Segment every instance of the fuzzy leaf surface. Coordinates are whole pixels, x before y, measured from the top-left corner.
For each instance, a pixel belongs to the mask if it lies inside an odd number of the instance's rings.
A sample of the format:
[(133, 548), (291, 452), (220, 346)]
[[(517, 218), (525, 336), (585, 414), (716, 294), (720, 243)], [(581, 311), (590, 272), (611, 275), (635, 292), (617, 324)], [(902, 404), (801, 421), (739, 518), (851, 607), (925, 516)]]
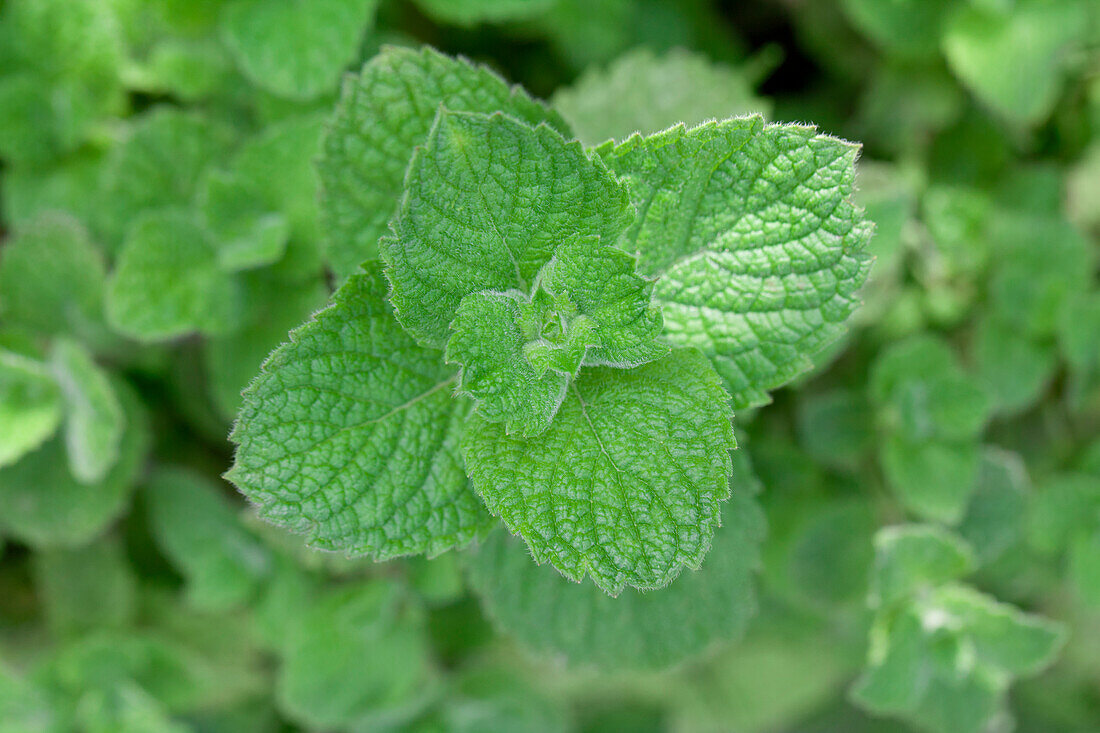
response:
[(386, 46), (364, 66), (360, 75), (345, 84), (338, 107), (323, 138), (321, 155), (318, 165), (322, 184), (321, 213), (329, 262), (340, 279), (353, 274), (365, 259), (377, 256), (377, 245), (401, 199), (405, 175), (415, 147), (424, 143), (440, 106), (457, 111), (488, 113), (499, 111), (533, 125), (545, 121), (567, 135), (570, 129), (562, 119), (519, 87), (513, 87), (486, 67), (442, 55), (429, 47), (419, 51)]
[(635, 136), (617, 145), (607, 143), (597, 150), (624, 183), (639, 214), (622, 247), (638, 252), (640, 273), (658, 277), (653, 296), (664, 312), (665, 338), (675, 346), (695, 346), (710, 358), (731, 392), (735, 410), (767, 403), (767, 393), (812, 367), (810, 356), (838, 337), (858, 303), (856, 292), (869, 274), (870, 258), (864, 251), (873, 227), (850, 201), (858, 147), (799, 125), (765, 125), (758, 116), (708, 123), (689, 130), (681, 126), (647, 137)]
[(468, 484), (457, 445), (467, 406), (451, 396), (456, 376), (438, 354), (417, 345), (397, 324), (385, 299), (387, 285), (376, 265), (370, 269), (353, 277), (336, 293), (332, 304), (290, 335), (292, 339), (274, 352), (245, 393), (243, 406), (232, 439), (239, 445), (234, 466), (227, 475), (248, 498), (260, 505), (265, 518), (307, 535), (315, 547), (385, 558), (417, 553), (437, 554), (481, 536), (493, 522)]
[(416, 151), (409, 168), (404, 199), (393, 224), (394, 237), (381, 240), (392, 290), (391, 299), (401, 325), (424, 344), (442, 348), (449, 335), (449, 326), (464, 295), (484, 290), (531, 290), (542, 267), (550, 260), (559, 244), (572, 237), (595, 237), (615, 243), (629, 224), (632, 214), (626, 192), (601, 161), (590, 159), (579, 142), (568, 140), (548, 125), (532, 127), (504, 114), (482, 115), (441, 111), (424, 146)]
[(508, 435), (503, 426), (472, 416), (464, 436), (465, 466), (487, 507), (525, 540), (538, 564), (549, 563), (578, 583), (588, 576), (609, 595), (618, 595), (624, 587), (660, 588), (674, 580), (684, 567), (697, 568), (709, 548), (723, 501), (729, 496), (730, 451), (734, 441), (727, 395), (704, 356), (692, 350), (678, 350), (661, 360), (630, 371), (599, 368), (584, 371), (572, 387), (550, 428), (530, 440)]

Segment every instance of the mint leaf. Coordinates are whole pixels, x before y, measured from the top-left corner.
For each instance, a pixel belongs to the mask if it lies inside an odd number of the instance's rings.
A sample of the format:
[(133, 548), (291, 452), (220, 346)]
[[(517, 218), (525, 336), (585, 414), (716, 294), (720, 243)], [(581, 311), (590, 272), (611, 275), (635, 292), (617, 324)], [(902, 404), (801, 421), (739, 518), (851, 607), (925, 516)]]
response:
[[(539, 339), (542, 324), (550, 319), (547, 306), (542, 302), (534, 303), (520, 291), (505, 292), (483, 291), (469, 294), (462, 299), (451, 326), (454, 332), (447, 345), (446, 362), (461, 365), (458, 391), (476, 399), (479, 414), (487, 420), (503, 424), (507, 433), (519, 433), (524, 436), (538, 435), (548, 427), (566, 394), (570, 379), (580, 367), (579, 358), (572, 368), (559, 364), (558, 369), (550, 368), (555, 346)], [(589, 343), (581, 342), (579, 352), (581, 358)], [(540, 357), (527, 344), (539, 350)]]
[(86, 230), (73, 218), (57, 213), (48, 213), (30, 221), (5, 243), (0, 265), (0, 313), (8, 324), (19, 325), (47, 334), (69, 333), (82, 335), (90, 332), (102, 322), (102, 306), (106, 267), (103, 256), (90, 240)]
[(401, 199), (405, 175), (415, 147), (424, 144), (441, 104), (450, 110), (485, 113), (499, 111), (533, 125), (544, 121), (566, 134), (569, 128), (558, 116), (517, 87), (511, 87), (493, 71), (461, 59), (449, 58), (429, 48), (417, 50), (386, 47), (365, 65), (359, 77), (345, 84), (339, 105), (322, 142), (322, 153), (318, 166), (322, 183), (321, 211), (329, 262), (339, 278), (353, 274), (364, 260), (377, 256), (377, 241), (387, 230), (387, 225)]
[(546, 429), (565, 396), (566, 388), (583, 364), (629, 368), (667, 355), (669, 348), (655, 342), (661, 331), (661, 316), (650, 304), (651, 283), (633, 273), (634, 257), (590, 237), (569, 239), (558, 247), (537, 276), (533, 298), (515, 290), (505, 292), (485, 291), (467, 294), (458, 305), (446, 351), (446, 361), (462, 365), (458, 391), (478, 399), (478, 412), (489, 421), (505, 423), (506, 431), (532, 436)]
[(623, 247), (638, 252), (640, 273), (659, 276), (652, 295), (664, 313), (665, 338), (675, 346), (695, 346), (710, 358), (731, 392), (735, 410), (767, 403), (768, 393), (811, 367), (810, 356), (840, 335), (844, 321), (857, 306), (856, 292), (866, 278), (871, 263), (864, 250), (872, 227), (849, 201), (858, 147), (796, 125), (765, 125), (758, 116), (705, 124), (687, 131), (681, 126), (646, 138), (634, 137), (618, 145), (602, 145), (597, 151), (624, 182), (639, 213)]
[[(312, 603), (291, 630), (285, 644), (275, 692), (278, 706), (292, 720), (311, 729), (373, 730), (388, 722), (398, 724), (411, 717), (431, 690), (432, 672), (428, 658), (429, 647), (423, 631), (421, 616), (403, 600), (399, 587), (389, 580), (375, 580), (332, 589)], [(364, 659), (379, 663), (364, 664)]]
[(976, 377), (993, 402), (992, 407), (1000, 414), (1017, 413), (1031, 405), (1040, 397), (1054, 375), (1057, 364), (1056, 355), (1051, 345), (1027, 337), (1009, 324), (1001, 323), (999, 319), (987, 317), (978, 322), (975, 341), (973, 345)]
[(997, 560), (1018, 543), (1023, 536), (1027, 498), (1032, 487), (1025, 466), (1020, 456), (997, 448), (988, 447), (983, 450), (977, 481), (968, 508), (958, 527), (958, 532), (974, 551), (976, 557), (981, 565), (987, 565)]
[(125, 556), (121, 543), (115, 538), (108, 538), (77, 549), (54, 549), (36, 554), (34, 558), (35, 577), (40, 589), (46, 618), (51, 628), (61, 636), (68, 636), (103, 628), (123, 628), (132, 622), (136, 609), (136, 578)]
[(384, 298), (388, 288), (376, 264), (365, 272), (353, 277), (335, 294), (332, 304), (290, 335), (290, 341), (275, 351), (244, 395), (244, 404), (232, 436), (238, 447), (235, 462), (227, 476), (249, 498), (260, 505), (263, 517), (306, 535), (311, 546), (373, 556), (378, 559), (418, 553), (435, 555), (484, 535), (492, 521), (469, 486), (458, 451), (458, 435), (466, 418), (467, 406), (450, 396), (456, 376), (438, 354), (420, 347), (400, 328)]
[(335, 88), (341, 72), (355, 61), (363, 34), (370, 27), (378, 0), (233, 0), (224, 10), (221, 17), (221, 36), (245, 76), (256, 85), (275, 94), (294, 99), (309, 99)]
[(704, 55), (677, 48), (658, 55), (648, 48), (638, 48), (620, 57), (606, 68), (585, 71), (576, 82), (555, 92), (552, 103), (570, 123), (580, 139), (592, 146), (610, 139), (623, 140), (635, 132), (647, 135), (681, 124), (691, 127), (709, 120), (756, 113), (770, 115), (771, 103), (754, 95), (750, 77), (740, 69), (712, 63)]
[(6, 663), (0, 665), (0, 733), (57, 733), (63, 729), (62, 712), (57, 709), (47, 690), (11, 670)]
[(62, 418), (62, 403), (60, 390), (47, 366), (29, 357), (0, 348), (0, 467), (17, 462), (27, 453), (36, 449), (56, 432)]
[(134, 120), (124, 141), (111, 149), (103, 174), (103, 225), (107, 232), (109, 251), (116, 251), (135, 219), (149, 215), (149, 210), (186, 206), (194, 201), (202, 175), (210, 165), (224, 157), (230, 148), (232, 139), (230, 132), (220, 125), (196, 114), (167, 107), (157, 107)]
[(242, 177), (220, 171), (209, 173), (200, 194), (200, 204), (205, 226), (216, 242), (218, 266), (227, 273), (269, 265), (279, 260), (285, 252), (289, 233), (289, 226), (285, 216), (267, 208), (255, 186)]
[(975, 484), (980, 461), (980, 445), (976, 442), (947, 442), (935, 440), (913, 441), (893, 435), (880, 446), (879, 461), (889, 484), (905, 508), (920, 517), (953, 525), (961, 519), (970, 500)]
[(468, 563), (469, 580), (491, 619), (524, 646), (545, 656), (562, 656), (572, 665), (592, 665), (607, 669), (669, 667), (717, 643), (739, 637), (756, 609), (754, 577), (760, 561), (760, 546), (765, 530), (764, 516), (752, 495), (760, 487), (742, 455), (734, 454), (733, 496), (724, 507), (724, 523), (715, 530), (712, 548), (699, 570), (684, 572), (665, 589), (643, 592), (627, 588), (615, 599), (590, 584), (574, 584), (549, 567), (535, 565), (519, 541), (497, 531), (473, 553)]
[(148, 447), (148, 425), (137, 399), (125, 383), (115, 381), (112, 385), (125, 411), (125, 426), (117, 460), (102, 480), (88, 484), (79, 482), (70, 471), (63, 440), (58, 436), (22, 458), (18, 463), (0, 469), (0, 533), (37, 547), (72, 547), (87, 543), (99, 534), (124, 511)]
[(1100, 523), (1100, 477), (1079, 473), (1065, 473), (1055, 475), (1043, 482), (1031, 499), (1027, 520), (1027, 533), (1030, 542), (1035, 549), (1044, 554), (1059, 554), (1069, 547), (1075, 537), (1091, 533)]
[(253, 597), (261, 580), (271, 572), (271, 558), (265, 547), (242, 526), (239, 515), (213, 485), (200, 476), (182, 469), (161, 468), (148, 480), (146, 496), (151, 524), (157, 544), (168, 558), (182, 571), (188, 582), (187, 599), (198, 609), (218, 611), (239, 607)]
[(241, 308), (241, 294), (238, 282), (221, 267), (217, 246), (189, 213), (182, 210), (163, 210), (144, 215), (135, 221), (127, 236), (108, 285), (106, 307), (108, 320), (120, 333), (147, 342), (173, 339), (193, 332), (220, 333), (233, 329)]
[(62, 337), (54, 342), (51, 354), (51, 368), (63, 395), (66, 409), (65, 440), (70, 470), (78, 482), (89, 483), (100, 481), (119, 458), (120, 446), (125, 424), (125, 416), (107, 375), (94, 361), (89, 353), (77, 342)]
[(888, 3), (881, 3), (874, 0), (842, 0), (841, 6), (854, 24), (871, 39), (888, 51), (900, 56), (917, 57), (934, 55), (938, 49), (944, 23), (952, 7), (952, 0), (893, 0)]
[(525, 540), (538, 564), (549, 562), (571, 580), (580, 581), (587, 575), (609, 595), (618, 595), (624, 587), (659, 588), (671, 582), (685, 567), (699, 567), (719, 520), (720, 503), (728, 496), (729, 450), (735, 447), (727, 398), (706, 359), (693, 350), (678, 350), (661, 360), (630, 371), (596, 368), (584, 371), (572, 387), (552, 425), (543, 434), (527, 440), (507, 435), (504, 426), (472, 416), (463, 435), (466, 469), (487, 507)]
[(569, 142), (547, 124), (533, 128), (505, 114), (482, 115), (450, 112), (442, 109), (424, 145), (414, 155), (408, 171), (405, 194), (393, 224), (394, 236), (380, 242), (392, 287), (391, 300), (399, 320), (410, 333), (426, 345), (440, 347), (446, 343), (449, 326), (464, 295), (483, 290), (531, 289), (541, 268), (550, 260), (559, 244), (571, 237), (598, 237), (613, 243), (630, 222), (630, 205), (622, 188), (601, 162), (590, 159), (577, 141)]
[[(948, 23), (943, 42), (944, 52), (954, 73), (980, 100), (1009, 121), (1018, 125), (1034, 125), (1046, 118), (1058, 97), (1067, 48), (1084, 40), (1087, 25), (1087, 3), (1074, 1), (1051, 3), (1040, 0), (1021, 0), (998, 7), (972, 3), (958, 7)], [(1006, 58), (1014, 59), (1018, 73), (1007, 73), (1003, 65)]]
[(872, 607), (885, 608), (911, 597), (923, 589), (939, 586), (967, 575), (973, 568), (973, 558), (971, 549), (950, 532), (931, 525), (902, 525), (881, 529), (875, 537), (876, 556), (869, 597)]

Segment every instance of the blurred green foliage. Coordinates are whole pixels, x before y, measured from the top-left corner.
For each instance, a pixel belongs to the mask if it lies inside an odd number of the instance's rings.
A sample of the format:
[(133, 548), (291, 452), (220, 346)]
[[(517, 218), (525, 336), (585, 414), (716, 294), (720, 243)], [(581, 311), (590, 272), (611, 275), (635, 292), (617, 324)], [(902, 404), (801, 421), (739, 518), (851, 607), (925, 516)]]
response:
[[(1100, 4), (1083, 0), (267, 0), (0, 0), (0, 732), (535, 731), (975, 731), (1100, 731)], [(369, 65), (383, 44), (434, 47), (480, 61), (550, 102), (586, 144), (744, 113), (818, 124), (824, 132), (863, 142), (857, 199), (878, 229), (871, 243), (876, 259), (848, 336), (816, 356), (816, 371), (773, 395), (774, 404), (739, 412), (736, 474), (759, 493), (734, 495), (704, 568), (662, 591), (626, 592), (616, 600), (531, 563), (522, 548), (498, 531), (474, 549), (381, 563), (320, 552), (265, 522), (220, 477), (231, 463), (230, 425), (260, 364), (368, 254), (393, 211), (415, 135), (396, 108), (381, 148), (343, 151), (360, 169), (315, 168), (344, 74)], [(361, 195), (363, 212), (321, 210), (321, 181)]]

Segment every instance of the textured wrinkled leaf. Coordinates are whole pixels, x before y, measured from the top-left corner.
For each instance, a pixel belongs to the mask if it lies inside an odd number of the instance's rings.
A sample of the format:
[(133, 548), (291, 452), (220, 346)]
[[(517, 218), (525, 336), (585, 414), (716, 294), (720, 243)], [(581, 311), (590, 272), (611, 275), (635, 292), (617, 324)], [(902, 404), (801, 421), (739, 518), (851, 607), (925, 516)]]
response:
[(732, 394), (735, 410), (767, 403), (768, 393), (813, 366), (809, 357), (841, 334), (844, 322), (858, 304), (856, 292), (866, 278), (871, 262), (864, 250), (872, 228), (850, 200), (858, 147), (798, 125), (765, 125), (758, 116), (702, 125), (689, 130), (679, 126), (647, 138), (633, 137), (617, 146), (605, 145), (598, 150), (613, 171), (621, 177), (639, 214), (623, 247), (638, 252), (640, 273), (659, 276), (652, 295), (664, 312), (665, 338), (675, 346), (695, 346), (710, 358)]
[(64, 397), (66, 416), (64, 434), (69, 466), (73, 476), (82, 483), (93, 483), (103, 479), (119, 457), (121, 441), (125, 426), (125, 415), (106, 373), (94, 361), (86, 349), (77, 342), (64, 338), (54, 341), (51, 354), (51, 369)]
[(260, 505), (265, 518), (306, 535), (313, 547), (384, 558), (417, 553), (438, 554), (484, 534), (493, 523), (467, 482), (456, 442), (468, 408), (450, 395), (456, 376), (437, 353), (420, 347), (400, 328), (385, 301), (387, 286), (376, 264), (350, 280), (335, 294), (333, 304), (291, 334), (290, 341), (271, 354), (260, 375), (245, 392), (244, 405), (231, 438), (238, 444), (235, 465), (227, 475), (249, 499)]
[(295, 99), (309, 99), (335, 88), (342, 71), (356, 60), (362, 36), (372, 26), (377, 0), (235, 0), (224, 9), (221, 20), (221, 36), (245, 76), (256, 85), (275, 94)]
[(972, 571), (973, 561), (972, 551), (957, 537), (945, 530), (932, 525), (901, 525), (880, 529), (875, 538), (875, 561), (869, 597), (873, 607), (886, 608), (910, 597), (923, 589), (939, 586), (962, 577)]
[(0, 314), (8, 324), (22, 326), (48, 334), (66, 333), (84, 334), (102, 322), (102, 301), (106, 276), (103, 256), (91, 242), (87, 233), (77, 221), (65, 215), (49, 213), (31, 221), (5, 243), (0, 261)]
[(656, 341), (661, 331), (661, 316), (650, 304), (651, 283), (633, 272), (634, 257), (591, 237), (564, 241), (537, 275), (533, 298), (518, 291), (483, 291), (467, 294), (457, 308), (445, 354), (447, 362), (462, 365), (458, 391), (476, 398), (479, 415), (493, 422), (505, 422), (506, 431), (532, 436), (546, 429), (564, 398), (567, 387), (582, 365), (608, 365), (626, 369), (662, 357), (670, 348)]
[(601, 368), (586, 370), (572, 386), (551, 427), (539, 436), (527, 440), (507, 435), (503, 426), (471, 416), (464, 435), (466, 469), (489, 510), (525, 540), (538, 564), (550, 563), (570, 579), (580, 582), (588, 575), (604, 591), (617, 596), (625, 586), (655, 589), (669, 584), (685, 567), (698, 568), (709, 547), (723, 502), (729, 494), (730, 450), (734, 445), (728, 398), (705, 358), (693, 350), (679, 350), (659, 361), (629, 371)]
[(570, 129), (559, 116), (535, 100), (519, 87), (511, 87), (492, 71), (460, 59), (449, 58), (429, 48), (417, 50), (386, 47), (365, 65), (360, 75), (344, 84), (341, 100), (322, 142), (322, 152), (318, 167), (322, 183), (321, 211), (329, 263), (340, 279), (353, 274), (364, 260), (377, 256), (377, 241), (383, 234), (402, 196), (405, 174), (415, 147), (424, 143), (441, 104), (450, 110), (485, 113), (502, 112), (533, 125), (544, 121), (567, 135)]
[[(945, 55), (954, 73), (978, 98), (996, 112), (1015, 124), (1028, 125), (1040, 122), (1049, 114), (1058, 97), (1068, 48), (1082, 40), (1087, 23), (1087, 3), (1076, 0), (1049, 2), (1042, 0), (1021, 0), (998, 8), (973, 3), (961, 5), (948, 22), (943, 42)], [(1011, 64), (1004, 63), (1007, 58), (1014, 60)]]
[(549, 567), (535, 565), (521, 543), (503, 532), (497, 532), (473, 553), (468, 563), (470, 581), (488, 614), (501, 629), (538, 654), (563, 657), (572, 665), (614, 669), (667, 667), (699, 653), (716, 643), (738, 637), (757, 608), (753, 578), (760, 562), (759, 547), (765, 531), (764, 517), (752, 495), (759, 487), (746, 465), (746, 458), (735, 454), (732, 498), (723, 507), (723, 525), (715, 530), (713, 545), (699, 570), (684, 572), (666, 588), (644, 592), (628, 588), (617, 598), (612, 598), (591, 584), (574, 584)]
[(15, 463), (27, 453), (36, 449), (54, 434), (58, 428), (63, 414), (61, 392), (47, 365), (26, 356), (0, 348), (0, 467)]
[(290, 228), (283, 214), (271, 211), (265, 206), (260, 194), (250, 182), (233, 174), (217, 171), (207, 176), (200, 194), (200, 202), (204, 224), (216, 245), (218, 266), (224, 271), (233, 272), (269, 265), (279, 260), (285, 252)]
[(121, 402), (126, 415), (124, 431), (117, 461), (101, 481), (88, 484), (78, 482), (70, 473), (64, 442), (59, 435), (13, 465), (0, 470), (0, 532), (36, 547), (73, 547), (86, 543), (99, 534), (124, 511), (148, 446), (148, 425), (137, 399), (121, 381), (112, 385)]
[(496, 23), (528, 19), (540, 15), (553, 6), (556, 0), (416, 0), (418, 5), (430, 16), (442, 22), (463, 26), (471, 26), (481, 23)]
[(164, 210), (143, 215), (135, 221), (127, 236), (108, 284), (106, 307), (108, 320), (120, 333), (144, 341), (160, 341), (180, 337), (196, 331), (213, 334), (233, 330), (242, 308), (240, 286), (230, 273), (225, 272), (220, 265), (218, 247), (190, 213), (182, 210)]
[(238, 607), (252, 598), (259, 583), (271, 571), (271, 558), (265, 547), (242, 526), (239, 514), (218, 491), (218, 487), (199, 476), (181, 469), (161, 468), (149, 479), (145, 496), (154, 537), (161, 550), (186, 577), (188, 599), (196, 608), (221, 611)]
[(194, 201), (202, 175), (209, 166), (223, 158), (231, 146), (232, 137), (226, 129), (196, 114), (166, 107), (157, 107), (134, 120), (126, 140), (112, 149), (104, 168), (102, 224), (109, 236), (105, 244), (116, 252), (133, 221), (153, 209), (186, 206)]
[(579, 138), (587, 144), (594, 145), (610, 139), (623, 140), (636, 131), (647, 136), (680, 123), (690, 127), (709, 120), (756, 113), (770, 115), (771, 103), (754, 95), (750, 79), (739, 69), (712, 63), (703, 55), (682, 49), (673, 49), (659, 56), (646, 48), (639, 48), (621, 57), (606, 68), (587, 71), (572, 85), (557, 90), (551, 103), (569, 121)]
[(448, 328), (463, 297), (475, 291), (516, 289), (530, 292), (542, 267), (550, 260), (559, 244), (572, 237), (596, 237), (615, 243), (630, 221), (630, 206), (624, 190), (601, 162), (589, 158), (578, 141), (568, 141), (547, 124), (532, 127), (501, 113), (490, 116), (441, 110), (423, 148), (418, 148), (409, 167), (404, 198), (392, 226), (394, 236), (381, 241), (395, 311), (404, 328), (426, 345), (442, 347), (449, 336)]
[(390, 581), (379, 580), (335, 589), (312, 602), (288, 637), (275, 689), (277, 705), (290, 718), (312, 729), (372, 730), (386, 723), (399, 723), (415, 714), (429, 691), (432, 673), (428, 657), (429, 648), (417, 612), (402, 601), (400, 589)]

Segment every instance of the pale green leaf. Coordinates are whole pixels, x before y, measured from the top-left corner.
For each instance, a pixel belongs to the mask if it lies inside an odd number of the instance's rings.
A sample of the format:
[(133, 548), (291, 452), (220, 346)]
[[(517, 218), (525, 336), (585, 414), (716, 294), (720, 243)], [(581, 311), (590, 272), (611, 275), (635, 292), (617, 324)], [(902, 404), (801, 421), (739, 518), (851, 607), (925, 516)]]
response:
[(961, 4), (948, 22), (943, 41), (944, 52), (953, 71), (976, 97), (1009, 121), (1018, 125), (1032, 125), (1043, 121), (1057, 101), (1068, 50), (1082, 41), (1087, 24), (1087, 0), (1066, 0), (1060, 3), (1043, 0), (1018, 0), (1001, 8), (982, 7), (976, 3)]
[(296, 99), (309, 99), (335, 88), (342, 71), (356, 60), (362, 37), (373, 23), (373, 16), (378, 0), (235, 0), (226, 7), (221, 16), (221, 36), (245, 76), (256, 85), (275, 94)]
[(47, 365), (26, 356), (0, 348), (0, 468), (16, 462), (27, 453), (36, 449), (56, 432), (62, 418), (62, 405), (61, 392)]
[(623, 247), (638, 252), (640, 273), (659, 276), (652, 295), (664, 314), (665, 338), (674, 345), (697, 347), (710, 358), (732, 394), (735, 410), (768, 402), (768, 393), (813, 366), (809, 357), (842, 334), (844, 322), (858, 304), (856, 292), (867, 276), (871, 261), (864, 250), (872, 228), (850, 200), (858, 147), (798, 125), (765, 125), (758, 116), (710, 123), (689, 130), (679, 127), (645, 138), (635, 136), (617, 146), (604, 145), (598, 151), (622, 179), (639, 214)]
[(429, 15), (438, 21), (463, 26), (472, 26), (481, 23), (497, 23), (522, 20), (538, 16), (553, 6), (557, 0), (416, 0), (418, 5)]
[(136, 477), (143, 463), (148, 445), (148, 425), (137, 399), (122, 381), (112, 384), (127, 415), (118, 460), (102, 480), (91, 484), (79, 483), (70, 472), (63, 440), (57, 436), (12, 466), (0, 469), (0, 532), (36, 547), (72, 547), (86, 543), (99, 534), (125, 510)]
[(223, 127), (196, 114), (167, 107), (158, 107), (135, 118), (125, 140), (113, 148), (105, 165), (103, 177), (103, 226), (110, 237), (106, 244), (116, 252), (133, 221), (154, 208), (189, 206), (195, 199), (202, 175), (209, 166), (225, 157), (231, 145), (231, 133)]
[(149, 479), (145, 496), (154, 537), (165, 556), (177, 566), (187, 579), (187, 599), (198, 609), (221, 611), (239, 607), (254, 596), (260, 583), (271, 571), (271, 558), (266, 548), (243, 527), (239, 514), (219, 491), (219, 487), (200, 476), (181, 469), (161, 468)]
[(511, 87), (492, 71), (460, 59), (448, 58), (429, 48), (418, 51), (387, 46), (364, 66), (361, 74), (345, 84), (341, 100), (322, 143), (322, 154), (318, 166), (323, 186), (321, 209), (329, 262), (340, 279), (353, 274), (364, 260), (377, 255), (377, 244), (400, 201), (406, 172), (415, 147), (424, 143), (440, 105), (456, 111), (488, 113), (500, 111), (533, 125), (545, 121), (567, 135), (570, 130), (561, 118), (517, 87)]
[(47, 213), (29, 222), (5, 243), (0, 261), (0, 313), (7, 324), (22, 326), (48, 334), (67, 333), (84, 334), (102, 323), (102, 306), (106, 266), (102, 254), (92, 243), (83, 227), (74, 219), (62, 214)]
[(67, 338), (59, 338), (54, 342), (51, 353), (51, 369), (64, 398), (66, 416), (64, 433), (69, 466), (73, 476), (82, 483), (94, 483), (103, 479), (119, 457), (121, 441), (125, 426), (125, 415), (106, 373), (100, 368), (82, 345)]
[(468, 408), (450, 395), (457, 375), (443, 363), (442, 354), (421, 348), (400, 328), (384, 298), (388, 288), (376, 264), (368, 270), (350, 279), (335, 295), (333, 304), (291, 334), (290, 342), (275, 350), (245, 394), (244, 405), (232, 436), (238, 447), (234, 468), (226, 475), (253, 501), (260, 505), (265, 518), (305, 534), (312, 546), (383, 558), (419, 553), (435, 555), (483, 535), (493, 523), (469, 486), (456, 443)]
[(415, 715), (431, 691), (432, 671), (428, 657), (429, 648), (418, 613), (405, 602), (398, 587), (390, 581), (378, 580), (334, 589), (314, 600), (290, 632), (276, 683), (276, 702), (289, 718), (313, 730), (379, 730), (385, 723), (397, 724)]
[(559, 244), (573, 237), (596, 237), (616, 243), (632, 217), (625, 191), (601, 162), (589, 158), (578, 141), (568, 141), (547, 124), (532, 127), (504, 114), (485, 115), (444, 111), (440, 112), (424, 146), (417, 149), (409, 168), (404, 198), (392, 226), (394, 237), (381, 240), (392, 290), (391, 299), (401, 324), (423, 343), (441, 348), (449, 337), (448, 328), (463, 297), (475, 291), (516, 289), (529, 293), (542, 267), (550, 260)]
[(227, 273), (269, 265), (279, 260), (285, 252), (289, 235), (289, 226), (285, 216), (266, 207), (254, 185), (242, 177), (216, 170), (208, 175), (199, 196), (205, 226), (216, 245), (218, 266)]
[(628, 588), (617, 598), (612, 598), (591, 584), (574, 584), (550, 567), (535, 565), (521, 543), (502, 532), (495, 533), (474, 553), (468, 564), (470, 580), (485, 609), (499, 627), (529, 649), (543, 655), (564, 657), (571, 665), (612, 669), (631, 668), (661, 668), (673, 665), (714, 645), (738, 637), (757, 607), (753, 578), (760, 562), (759, 547), (765, 530), (764, 517), (752, 495), (758, 484), (745, 465), (746, 460), (735, 453), (733, 497), (723, 507), (723, 525), (715, 530), (713, 546), (699, 570), (684, 572), (666, 588), (644, 592)]
[(869, 597), (871, 605), (876, 608), (887, 608), (929, 588), (934, 588), (962, 577), (972, 571), (973, 561), (972, 551), (959, 538), (947, 531), (933, 525), (900, 525), (880, 529), (875, 538), (875, 561)]
[(621, 57), (606, 68), (587, 71), (572, 85), (558, 90), (551, 101), (570, 123), (580, 139), (587, 144), (594, 145), (610, 139), (623, 140), (635, 132), (648, 135), (681, 123), (690, 127), (710, 120), (750, 114), (770, 114), (772, 103), (754, 95), (749, 77), (739, 69), (712, 63), (703, 55), (682, 49), (673, 49), (659, 56), (647, 48), (639, 48)]
[(144, 341), (161, 341), (183, 336), (196, 331), (213, 334), (232, 330), (243, 307), (239, 283), (220, 266), (218, 247), (190, 213), (182, 210), (163, 210), (143, 215), (134, 222), (127, 236), (108, 284), (106, 308), (108, 320), (120, 333)]
[(465, 466), (487, 507), (527, 542), (537, 564), (549, 563), (578, 583), (587, 576), (610, 595), (618, 595), (624, 587), (657, 588), (667, 585), (686, 567), (697, 568), (707, 552), (715, 528), (720, 522), (720, 506), (729, 493), (730, 449), (734, 447), (728, 398), (705, 358), (693, 350), (679, 350), (659, 361), (629, 371), (601, 368), (585, 370), (571, 388), (552, 425), (541, 435), (527, 440), (507, 435), (503, 426), (474, 417), (467, 423), (464, 439)]

